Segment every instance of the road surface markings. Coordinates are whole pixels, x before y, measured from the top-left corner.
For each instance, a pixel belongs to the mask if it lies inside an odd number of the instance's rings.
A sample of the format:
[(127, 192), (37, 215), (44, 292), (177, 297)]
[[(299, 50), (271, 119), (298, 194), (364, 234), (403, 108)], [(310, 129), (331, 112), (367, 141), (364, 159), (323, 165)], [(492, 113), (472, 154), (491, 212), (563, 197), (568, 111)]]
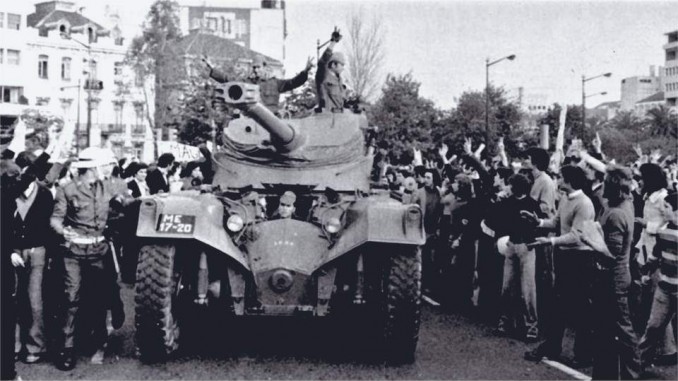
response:
[(439, 305), (441, 304), (436, 301), (425, 295), (422, 295), (422, 299), (429, 304), (433, 306), (441, 306)]
[(541, 362), (546, 364), (563, 372), (573, 377), (577, 380), (590, 381), (591, 377), (556, 361), (546, 359), (542, 359)]

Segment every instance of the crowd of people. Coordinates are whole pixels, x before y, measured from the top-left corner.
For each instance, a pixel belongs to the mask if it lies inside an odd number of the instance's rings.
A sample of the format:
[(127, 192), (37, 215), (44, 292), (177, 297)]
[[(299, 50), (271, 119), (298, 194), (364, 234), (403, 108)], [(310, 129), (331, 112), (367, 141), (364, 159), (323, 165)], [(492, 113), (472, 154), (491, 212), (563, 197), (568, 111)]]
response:
[(373, 179), (389, 189), (392, 195), (406, 203), (417, 203), (424, 213), (424, 225), (427, 239), (423, 249), (423, 293), (447, 308), (482, 318), (496, 325), (496, 333), (520, 338), (528, 342), (545, 341), (524, 355), (527, 360), (560, 359), (565, 326), (575, 328), (574, 358), (568, 362), (578, 368), (592, 365), (595, 379), (635, 379), (651, 364), (676, 363), (676, 301), (678, 285), (678, 259), (675, 239), (668, 245), (658, 245), (658, 232), (665, 228), (677, 229), (678, 171), (675, 158), (656, 152), (644, 156), (638, 148), (639, 159), (623, 167), (603, 155), (600, 138), (596, 136), (591, 154), (575, 143), (565, 153), (561, 147), (552, 153), (537, 147), (527, 148), (519, 157), (507, 158), (502, 140), (497, 143), (497, 156), (481, 161), (484, 143), (474, 152), (468, 138), (461, 153), (452, 156), (444, 143), (435, 155), (426, 156), (414, 148), (414, 161), (407, 165), (389, 163), (387, 146), (381, 145), (375, 159)]
[[(462, 151), (453, 155), (443, 143), (434, 157), (425, 157), (415, 148), (412, 164), (391, 166), (386, 143), (376, 144), (372, 180), (390, 191), (391, 196), (407, 204), (419, 204), (423, 213), (426, 242), (422, 249), (422, 284), (424, 296), (440, 301), (446, 309), (479, 316), (496, 325), (496, 333), (542, 343), (524, 356), (528, 360), (559, 359), (565, 327), (571, 325), (576, 331), (573, 367), (592, 365), (594, 379), (636, 379), (650, 363), (676, 363), (676, 299), (678, 295), (678, 259), (675, 242), (667, 247), (657, 237), (663, 228), (678, 229), (678, 166), (675, 159), (654, 152), (622, 167), (604, 156), (599, 138), (595, 138), (591, 154), (575, 143), (566, 153), (561, 145), (551, 154), (543, 148), (529, 147), (518, 157), (508, 158), (502, 141), (497, 142), (497, 155), (483, 160), (484, 143), (473, 152), (473, 142), (467, 138)], [(129, 157), (118, 161), (110, 150), (93, 147), (84, 149), (74, 161), (61, 160), (74, 132), (66, 129), (45, 148), (36, 138), (24, 135), (25, 145), (4, 151), (0, 162), (2, 214), (2, 290), (3, 316), (2, 337), (15, 337), (15, 320), (19, 323), (15, 341), (2, 340), (2, 379), (15, 377), (12, 355), (28, 364), (40, 362), (52, 351), (57, 368), (70, 371), (76, 364), (76, 330), (84, 340), (82, 347), (92, 352), (91, 363), (102, 364), (108, 333), (122, 326), (125, 319), (117, 278), (133, 283), (138, 249), (134, 248), (135, 212), (137, 198), (164, 192), (209, 188), (213, 174), (208, 152), (202, 152), (209, 159), (179, 164), (171, 153), (161, 154), (155, 163), (144, 163)], [(332, 49), (342, 36), (335, 28), (316, 75), (319, 111), (340, 112), (346, 107), (344, 86), (341, 77), (346, 57)], [(310, 59), (305, 69), (290, 81), (258, 77), (258, 69), (266, 64), (254, 61), (252, 82), (267, 88), (266, 106), (277, 112), (279, 94), (304, 84), (313, 65)], [(297, 194), (287, 191), (280, 198), (277, 210), (261, 218), (295, 218)], [(210, 66), (210, 77), (224, 83), (228, 78)]]

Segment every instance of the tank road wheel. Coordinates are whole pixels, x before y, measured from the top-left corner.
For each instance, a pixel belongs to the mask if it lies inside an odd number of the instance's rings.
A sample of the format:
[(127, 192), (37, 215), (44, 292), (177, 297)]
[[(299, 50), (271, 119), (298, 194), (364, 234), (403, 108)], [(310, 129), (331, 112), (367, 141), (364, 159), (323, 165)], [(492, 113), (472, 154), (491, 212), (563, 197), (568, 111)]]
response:
[(143, 361), (148, 362), (163, 361), (178, 348), (179, 330), (177, 315), (178, 275), (174, 268), (176, 249), (174, 245), (149, 244), (142, 247), (140, 251), (138, 264), (135, 301), (136, 305), (136, 343)]
[(414, 361), (419, 332), (421, 308), (421, 253), (418, 247), (405, 248), (401, 254), (392, 255), (386, 262), (386, 267), (384, 273), (384, 307), (382, 312), (384, 320), (383, 338), (384, 352), (387, 362), (395, 364), (410, 363)]

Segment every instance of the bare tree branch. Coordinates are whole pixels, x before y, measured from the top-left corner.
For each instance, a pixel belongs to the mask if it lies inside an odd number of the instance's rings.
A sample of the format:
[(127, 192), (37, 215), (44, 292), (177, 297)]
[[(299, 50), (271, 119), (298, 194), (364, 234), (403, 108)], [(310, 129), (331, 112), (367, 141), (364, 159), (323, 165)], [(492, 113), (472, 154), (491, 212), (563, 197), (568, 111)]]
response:
[(379, 89), (382, 82), (380, 74), (384, 58), (383, 29), (381, 20), (377, 15), (373, 15), (369, 20), (362, 6), (354, 13), (350, 15), (347, 23), (348, 27), (348, 45), (347, 49), (349, 82), (354, 91), (361, 99), (368, 100), (372, 98)]

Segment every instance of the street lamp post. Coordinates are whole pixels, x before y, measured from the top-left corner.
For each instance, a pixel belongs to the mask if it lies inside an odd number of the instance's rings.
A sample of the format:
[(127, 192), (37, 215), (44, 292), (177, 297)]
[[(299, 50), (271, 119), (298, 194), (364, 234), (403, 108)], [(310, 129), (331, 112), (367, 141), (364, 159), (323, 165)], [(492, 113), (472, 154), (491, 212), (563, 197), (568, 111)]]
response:
[[(73, 38), (70, 34), (64, 33), (60, 33), (61, 37), (75, 42), (86, 48), (88, 56), (87, 62), (89, 66), (87, 73), (88, 76), (86, 85), (87, 95), (87, 114), (86, 137), (87, 147), (91, 146), (91, 131), (92, 97), (92, 82), (93, 84), (92, 71), (91, 46)], [(78, 134), (80, 129), (79, 120), (79, 111), (78, 114), (78, 126), (76, 134)], [(79, 148), (79, 135), (77, 138)], [(78, 105), (79, 108), (79, 102)]]
[(516, 55), (512, 54), (491, 62), (489, 58), (486, 59), (486, 77), (485, 100), (485, 144), (487, 148), (488, 152), (491, 152), (490, 145), (490, 135), (489, 112), (489, 70), (490, 66), (498, 63), (506, 59), (513, 61), (516, 57)]
[(75, 86), (67, 86), (59, 88), (63, 91), (65, 89), (70, 88), (77, 87), (78, 91), (77, 92), (77, 109), (76, 134), (76, 155), (80, 154), (79, 153), (80, 147), (79, 137), (80, 125), (80, 115), (81, 93), (81, 80), (82, 79), (78, 78), (78, 84)]
[[(588, 78), (585, 77), (585, 75), (582, 75), (582, 125), (584, 130), (586, 127), (586, 104), (585, 102), (587, 97), (585, 93), (585, 83), (588, 81), (601, 77), (609, 77), (613, 74), (610, 72), (598, 75)], [(604, 91), (603, 93), (593, 94), (596, 95), (602, 95), (606, 94)]]

